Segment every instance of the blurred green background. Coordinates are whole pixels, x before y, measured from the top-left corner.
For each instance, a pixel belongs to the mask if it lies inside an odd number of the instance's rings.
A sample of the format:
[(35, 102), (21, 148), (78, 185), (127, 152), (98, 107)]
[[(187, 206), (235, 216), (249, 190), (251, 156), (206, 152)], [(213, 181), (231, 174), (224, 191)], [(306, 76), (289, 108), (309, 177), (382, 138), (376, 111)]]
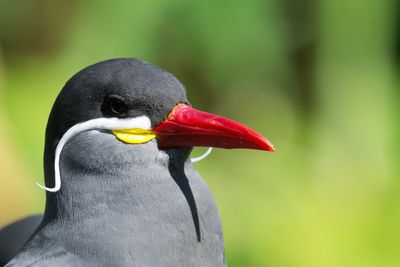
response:
[(42, 159), (45, 126), (52, 103), (67, 79), (83, 67), (105, 59), (120, 57), (137, 57), (160, 66), (172, 73), (186, 85), (192, 104), (196, 107), (238, 120), (258, 130), (274, 143), (278, 151), (272, 154), (245, 150), (215, 150), (211, 156), (196, 166), (213, 191), (222, 217), (228, 266), (400, 266), (400, 170), (399, 166), (400, 112), (400, 4), (395, 0), (328, 0), (322, 1), (300, 0), (207, 1), (161, 0), (136, 1), (18, 0), (0, 0), (0, 226), (33, 212), (43, 212), (45, 193), (35, 185), (35, 181), (43, 182)]

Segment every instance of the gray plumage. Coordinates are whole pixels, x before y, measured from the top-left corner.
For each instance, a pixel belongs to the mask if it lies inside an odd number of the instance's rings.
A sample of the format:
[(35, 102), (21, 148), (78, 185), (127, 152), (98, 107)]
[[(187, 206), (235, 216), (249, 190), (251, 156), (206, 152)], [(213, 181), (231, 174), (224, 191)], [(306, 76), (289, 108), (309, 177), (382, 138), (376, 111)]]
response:
[[(55, 193), (47, 193), (46, 208), (43, 222), (35, 234), (16, 257), (5, 266), (211, 266), (225, 266), (225, 261), (221, 224), (215, 203), (205, 182), (192, 165), (189, 158), (191, 147), (160, 150), (156, 140), (140, 145), (129, 145), (117, 140), (110, 132), (93, 130), (75, 135), (64, 147), (60, 161), (62, 184), (61, 190)], [(64, 132), (75, 124), (90, 119), (107, 116), (104, 106), (104, 99), (110, 94), (118, 94), (129, 100), (130, 108), (128, 115), (134, 117), (145, 113), (155, 125), (163, 120), (174, 105), (180, 102), (187, 102), (184, 89), (177, 79), (170, 74), (148, 63), (133, 59), (119, 59), (99, 63), (80, 72), (67, 83), (53, 107), (46, 132), (45, 165), (46, 186), (52, 186), (54, 177), (54, 149)]]
[(25, 244), (38, 226), (42, 220), (42, 215), (32, 215), (19, 220), (7, 226), (0, 230), (0, 266), (3, 266), (14, 257)]

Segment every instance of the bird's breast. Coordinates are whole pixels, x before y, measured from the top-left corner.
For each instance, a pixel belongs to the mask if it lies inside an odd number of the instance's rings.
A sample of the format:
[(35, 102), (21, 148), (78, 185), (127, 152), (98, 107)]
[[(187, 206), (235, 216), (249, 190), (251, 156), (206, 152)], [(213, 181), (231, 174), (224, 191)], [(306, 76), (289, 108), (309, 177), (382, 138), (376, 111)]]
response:
[[(151, 142), (145, 145), (136, 146), (103, 141), (105, 149), (93, 151), (93, 147), (86, 143), (78, 152), (71, 148), (71, 144), (66, 146), (66, 150), (61, 156), (61, 178), (68, 181), (61, 188), (56, 199), (58, 209), (56, 219), (41, 231), (55, 233), (62, 244), (67, 250), (84, 257), (86, 255), (80, 255), (82, 251), (89, 255), (105, 255), (114, 261), (133, 262), (139, 266), (144, 266), (151, 262), (157, 265), (181, 262), (187, 266), (195, 266), (199, 263), (212, 263), (223, 262), (223, 242), (221, 224), (216, 206), (211, 194), (203, 179), (193, 168), (189, 161), (181, 165), (171, 161), (170, 157), (179, 157), (179, 151), (171, 153), (159, 151), (155, 143)], [(91, 169), (92, 161), (96, 162), (95, 166), (104, 166), (101, 168)], [(103, 160), (103, 165), (98, 163)]]

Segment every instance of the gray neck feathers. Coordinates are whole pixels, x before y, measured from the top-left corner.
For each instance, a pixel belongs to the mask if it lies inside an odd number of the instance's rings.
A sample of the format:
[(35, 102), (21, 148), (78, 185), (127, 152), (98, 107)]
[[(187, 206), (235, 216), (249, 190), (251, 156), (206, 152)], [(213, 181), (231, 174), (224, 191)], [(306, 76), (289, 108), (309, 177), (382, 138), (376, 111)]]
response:
[[(102, 263), (107, 262), (121, 266), (131, 266), (133, 262), (138, 266), (178, 266), (208, 266), (224, 265), (223, 244), (221, 225), (217, 210), (209, 190), (188, 159), (191, 148), (160, 151), (155, 140), (143, 145), (130, 145), (117, 141), (113, 135), (94, 131), (77, 134), (66, 145), (61, 155), (61, 190), (56, 193), (48, 193), (44, 223), (38, 231), (40, 237), (51, 237), (64, 249), (84, 259), (95, 260)], [(50, 183), (53, 168), (51, 158), (45, 159), (46, 183)]]
[[(171, 178), (171, 172), (184, 172), (184, 166), (189, 154), (189, 150), (172, 150), (167, 153), (158, 149), (155, 140), (143, 145), (129, 145), (116, 140), (113, 135), (94, 131), (79, 134), (67, 143), (61, 155), (60, 165), (61, 171), (61, 190), (56, 193), (48, 193), (50, 195), (49, 203), (51, 216), (66, 219), (81, 219), (101, 216), (105, 216), (109, 213), (115, 216), (126, 216), (147, 202), (155, 202), (153, 198), (161, 199), (169, 192), (163, 191), (171, 186), (176, 186), (176, 182)], [(54, 176), (54, 172), (47, 171), (46, 175)], [(53, 166), (45, 166), (52, 171), (54, 170)]]

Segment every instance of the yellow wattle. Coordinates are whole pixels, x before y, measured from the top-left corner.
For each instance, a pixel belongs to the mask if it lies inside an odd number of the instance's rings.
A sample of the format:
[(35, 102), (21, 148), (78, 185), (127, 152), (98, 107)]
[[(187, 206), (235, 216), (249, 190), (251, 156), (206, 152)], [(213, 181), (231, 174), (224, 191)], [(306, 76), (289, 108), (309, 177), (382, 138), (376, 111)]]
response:
[(126, 143), (133, 144), (142, 144), (146, 143), (150, 141), (156, 137), (156, 135), (153, 131), (149, 130), (139, 129), (141, 128), (134, 128), (136, 129), (116, 130), (112, 130), (112, 132), (116, 137), (118, 139)]

